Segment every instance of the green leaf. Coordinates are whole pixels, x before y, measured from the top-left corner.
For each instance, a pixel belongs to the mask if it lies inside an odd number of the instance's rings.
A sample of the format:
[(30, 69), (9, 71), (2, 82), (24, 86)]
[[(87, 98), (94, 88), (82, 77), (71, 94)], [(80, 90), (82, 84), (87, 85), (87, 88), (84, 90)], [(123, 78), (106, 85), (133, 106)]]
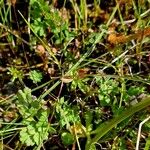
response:
[(49, 113), (48, 109), (44, 106), (45, 104), (42, 100), (40, 101), (37, 100), (37, 98), (31, 95), (31, 89), (30, 89), (26, 87), (23, 91), (21, 90), (20, 89), (17, 95), (18, 99), (17, 104), (18, 109), (19, 107), (19, 111), (23, 119), (22, 122), (26, 127), (22, 128), (22, 129), (20, 132), (20, 139), (22, 143), (28, 145), (26, 146), (40, 145), (44, 140), (48, 139), (48, 135), (50, 130), (49, 127), (48, 119)]
[(91, 146), (90, 144), (89, 150), (96, 150), (96, 147), (93, 143)]
[(24, 128), (20, 131), (20, 140), (21, 142), (26, 144), (28, 146), (33, 146), (34, 144), (34, 143), (33, 139), (30, 138), (28, 132), (27, 133), (27, 128), (26, 127)]
[(129, 88), (127, 92), (130, 96), (135, 96), (144, 92), (145, 88), (143, 87), (139, 87), (133, 86)]
[(84, 118), (85, 116), (86, 128), (87, 132), (88, 131), (92, 130), (92, 126), (91, 121), (92, 123), (93, 116), (92, 112), (90, 110), (86, 112)]
[(48, 139), (49, 130), (49, 126), (48, 121), (46, 123), (46, 121), (41, 124), (40, 122), (40, 125), (38, 121), (36, 122), (37, 121), (32, 121), (32, 122), (20, 131), (20, 138), (21, 142), (29, 146), (36, 145), (34, 144), (38, 145), (42, 144), (40, 143), (42, 142), (47, 139)]
[(78, 82), (77, 84), (77, 80), (73, 80), (71, 84), (71, 90), (76, 90), (77, 86)]
[(23, 77), (23, 72), (24, 71), (20, 70), (15, 69), (17, 68), (12, 67), (8, 68), (9, 72), (7, 73), (12, 75), (11, 81), (13, 82), (17, 79), (22, 80), (24, 76)]
[(120, 88), (119, 90), (118, 85), (119, 83), (114, 80), (109, 78), (105, 78), (97, 77), (96, 79), (96, 83), (97, 83), (99, 87), (98, 92), (98, 97), (101, 105), (104, 106), (111, 106), (112, 104), (112, 102), (114, 98), (114, 96), (120, 92)]
[(146, 142), (144, 150), (149, 150), (150, 148), (150, 138), (149, 136), (146, 140)]
[(31, 102), (32, 104), (32, 100), (31, 89), (30, 89), (26, 87), (23, 91), (21, 90), (18, 91), (17, 95), (18, 101), (16, 102), (19, 109), (20, 114), (24, 117), (22, 118), (25, 118), (29, 116), (30, 114), (29, 110), (30, 104)]
[(36, 83), (41, 82), (42, 78), (43, 78), (42, 73), (36, 70), (31, 71), (29, 73), (29, 78), (34, 82), (32, 83)]
[(65, 146), (73, 144), (75, 140), (74, 141), (74, 137), (71, 133), (67, 132), (63, 132), (61, 135), (61, 139), (64, 145), (67, 145)]
[(62, 127), (68, 124), (69, 123), (75, 123), (80, 121), (79, 112), (79, 110), (75, 108), (70, 107), (67, 103), (68, 102), (63, 100), (65, 99), (62, 97), (59, 101), (56, 106), (56, 117), (58, 118), (59, 122)]

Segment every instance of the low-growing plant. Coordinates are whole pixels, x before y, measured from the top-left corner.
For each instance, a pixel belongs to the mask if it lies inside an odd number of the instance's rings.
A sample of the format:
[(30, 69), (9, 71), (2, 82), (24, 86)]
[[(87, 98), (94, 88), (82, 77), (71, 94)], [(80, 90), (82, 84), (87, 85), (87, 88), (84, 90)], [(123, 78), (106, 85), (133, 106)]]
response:
[(41, 72), (36, 70), (31, 71), (29, 73), (29, 78), (34, 82), (32, 83), (36, 83), (41, 82), (41, 81), (43, 77)]
[(97, 83), (99, 87), (98, 92), (98, 97), (101, 105), (104, 106), (112, 106), (113, 104), (112, 100), (115, 99), (115, 96), (120, 93), (119, 82), (118, 82), (115, 80), (103, 77), (96, 77), (96, 83)]
[[(15, 11), (15, 7), (18, 5), (17, 1), (8, 2), (6, 8), (4, 0), (0, 0), (0, 5), (1, 27), (0, 36), (1, 40), (0, 47), (3, 51), (0, 55), (3, 59), (1, 63), (0, 72), (2, 72), (2, 89), (0, 89), (4, 95), (0, 93), (2, 104), (2, 108), (0, 108), (0, 130), (2, 125), (2, 131), (0, 131), (1, 141), (1, 145), (5, 148), (9, 147), (14, 140), (17, 146), (13, 149), (20, 149), (25, 146), (30, 149), (47, 149), (47, 145), (52, 145), (52, 149), (80, 149), (90, 150), (103, 149), (103, 145), (106, 149), (129, 149), (133, 149), (136, 142), (137, 131), (137, 127), (140, 121), (147, 117), (149, 110), (145, 108), (150, 105), (149, 90), (149, 55), (148, 48), (150, 31), (149, 24), (149, 1), (132, 1), (128, 2), (123, 0), (115, 1), (109, 1), (94, 0), (94, 2), (84, 0), (78, 1), (73, 0), (67, 1), (60, 1), (56, 0), (50, 1), (38, 0), (30, 0), (29, 5), (28, 12)], [(15, 85), (11, 87), (12, 82), (17, 80), (21, 81), (25, 88), (18, 91), (17, 96), (13, 90), (7, 93), (6, 86), (12, 89)], [(144, 136), (141, 137), (146, 141), (145, 149), (149, 149), (149, 121), (143, 127)], [(25, 86), (29, 80), (30, 79), (37, 87), (33, 90)], [(14, 100), (16, 105), (9, 109), (5, 103), (13, 104)], [(17, 13), (11, 19), (11, 9)], [(20, 46), (20, 42), (17, 42), (18, 39), (27, 45)], [(25, 21), (25, 27), (20, 20), (20, 16)], [(9, 97), (13, 92), (14, 96), (10, 101)], [(6, 56), (12, 56), (10, 60), (6, 60)], [(5, 69), (10, 75), (5, 77)], [(36, 95), (41, 95), (38, 97), (32, 95), (32, 91)], [(36, 55), (32, 50), (36, 47)], [(24, 13), (28, 14), (28, 20), (25, 16)], [(17, 89), (22, 88), (17, 84)], [(20, 143), (16, 140), (19, 136)], [(11, 76), (11, 83), (8, 81)], [(10, 115), (12, 118), (5, 118)], [(15, 61), (22, 60), (18, 63)], [(14, 57), (16, 59), (11, 62)]]
[(9, 74), (13, 77), (11, 79), (13, 83), (16, 79), (19, 79), (21, 81), (23, 78), (24, 77), (23, 72), (22, 70), (18, 70), (18, 69), (14, 67), (11, 67), (7, 69), (9, 70), (8, 74)]
[(67, 43), (71, 38), (75, 36), (75, 33), (71, 31), (70, 31), (68, 22), (63, 19), (60, 15), (58, 10), (56, 10), (53, 6), (49, 6), (44, 0), (37, 1), (33, 0), (31, 2), (30, 0), (31, 13), (30, 11), (32, 20), (31, 21), (31, 25), (34, 30), (34, 31), (37, 35), (41, 37), (41, 36), (45, 37), (46, 35), (46, 31), (49, 30), (50, 30), (50, 33), (53, 34), (51, 38), (52, 39), (49, 39), (52, 43), (57, 45)]
[(69, 124), (74, 124), (75, 122), (75, 124), (80, 122), (79, 111), (77, 107), (71, 108), (71, 105), (70, 107), (67, 101), (66, 102), (63, 96), (56, 105), (56, 111), (59, 122), (61, 127), (68, 126), (65, 128), (69, 129), (71, 125)]
[(20, 135), (20, 139), (22, 143), (27, 145), (28, 146), (32, 146), (34, 145), (39, 147), (39, 149), (42, 145), (44, 140), (47, 140), (50, 133), (54, 133), (55, 131), (55, 129), (51, 127), (49, 123), (48, 122), (49, 111), (45, 104), (45, 103), (43, 100), (39, 101), (36, 97), (31, 95), (31, 89), (30, 89), (26, 87), (23, 91), (21, 90), (20, 89), (17, 95), (17, 102), (16, 100), (17, 107), (22, 118), (22, 124), (25, 126), (21, 128)]

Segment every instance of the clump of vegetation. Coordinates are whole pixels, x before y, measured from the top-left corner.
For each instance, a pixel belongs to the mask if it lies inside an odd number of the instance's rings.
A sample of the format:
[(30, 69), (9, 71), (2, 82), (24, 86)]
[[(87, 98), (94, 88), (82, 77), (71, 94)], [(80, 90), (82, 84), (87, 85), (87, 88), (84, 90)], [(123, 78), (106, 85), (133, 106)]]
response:
[(0, 65), (0, 92), (0, 149), (50, 149), (80, 149), (90, 150), (103, 149), (149, 149), (150, 145), (149, 142), (150, 134), (149, 117), (150, 93), (149, 89), (150, 83), (149, 72), (150, 56), (149, 52), (150, 40), (150, 0), (131, 1), (119, 0), (104, 1), (96, 0), (92, 2), (84, 0), (78, 1), (71, 0), (67, 1), (58, 0), (48, 1), (41, 0), (21, 1), (13, 1), (7, 2), (0, 0), (0, 56), (1, 60)]

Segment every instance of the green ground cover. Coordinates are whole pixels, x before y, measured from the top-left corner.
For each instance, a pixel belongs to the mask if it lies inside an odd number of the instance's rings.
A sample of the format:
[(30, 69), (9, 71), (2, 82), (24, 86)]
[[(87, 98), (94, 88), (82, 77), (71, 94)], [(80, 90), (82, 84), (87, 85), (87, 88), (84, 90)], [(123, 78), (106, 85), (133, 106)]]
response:
[[(40, 150), (95, 150), (106, 149), (117, 150), (150, 149), (150, 123), (149, 119), (150, 91), (150, 23), (150, 0), (80, 0), (37, 0), (24, 1), (14, 0), (8, 1), (0, 0), (0, 104), (0, 149), (9, 150), (37, 149)], [(142, 131), (139, 126), (142, 125)]]

